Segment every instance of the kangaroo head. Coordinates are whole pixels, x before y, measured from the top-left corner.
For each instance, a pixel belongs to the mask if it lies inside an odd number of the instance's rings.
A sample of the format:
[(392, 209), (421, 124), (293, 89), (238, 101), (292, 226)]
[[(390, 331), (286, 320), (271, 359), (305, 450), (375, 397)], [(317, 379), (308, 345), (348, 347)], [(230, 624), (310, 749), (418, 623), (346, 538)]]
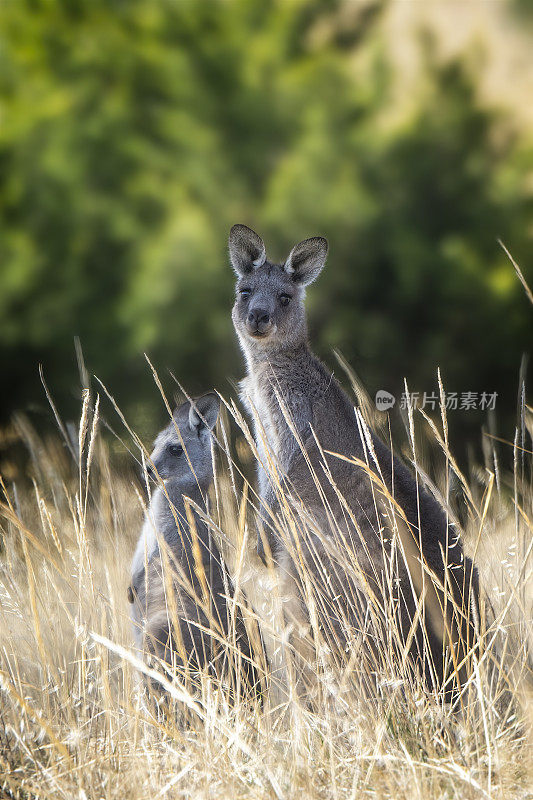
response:
[(307, 239), (294, 246), (284, 264), (273, 264), (267, 258), (263, 241), (254, 231), (243, 225), (233, 225), (229, 238), (229, 250), (231, 263), (237, 275), (236, 298), (232, 313), (233, 324), (242, 345), (253, 343), (255, 348), (291, 348), (306, 339), (306, 322), (304, 305), (305, 287), (316, 279), (324, 266), (328, 250), (327, 239), (320, 237)]
[(175, 480), (185, 487), (199, 485), (201, 489), (207, 489), (213, 478), (211, 451), (211, 432), (218, 418), (220, 402), (217, 395), (211, 392), (200, 397), (192, 402), (186, 401), (174, 410), (172, 420), (157, 436), (147, 469), (149, 476), (155, 479), (154, 466), (160, 479), (164, 481)]

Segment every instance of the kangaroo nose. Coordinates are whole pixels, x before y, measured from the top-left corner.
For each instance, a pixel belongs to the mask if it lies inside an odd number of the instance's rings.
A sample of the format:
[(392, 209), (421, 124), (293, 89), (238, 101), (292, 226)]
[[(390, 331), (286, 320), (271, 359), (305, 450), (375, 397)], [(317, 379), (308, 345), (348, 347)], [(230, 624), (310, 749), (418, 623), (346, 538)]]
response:
[(146, 473), (148, 477), (148, 478), (153, 479), (155, 478), (155, 474), (153, 469), (151, 465), (147, 464), (146, 465)]
[(261, 325), (267, 325), (270, 321), (270, 316), (268, 312), (260, 309), (256, 309), (250, 311), (248, 315), (248, 321), (249, 323), (258, 327)]

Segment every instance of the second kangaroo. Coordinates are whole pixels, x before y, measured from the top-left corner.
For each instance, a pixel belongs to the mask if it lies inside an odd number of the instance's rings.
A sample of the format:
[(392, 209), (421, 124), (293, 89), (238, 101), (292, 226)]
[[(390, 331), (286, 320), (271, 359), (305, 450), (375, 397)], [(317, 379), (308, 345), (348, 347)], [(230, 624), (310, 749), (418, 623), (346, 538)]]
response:
[[(211, 440), (219, 411), (219, 398), (210, 392), (191, 403), (187, 401), (174, 411), (172, 420), (157, 437), (147, 471), (151, 479), (159, 481), (153, 493), (131, 568), (132, 576), (129, 594), (137, 644), (147, 652), (155, 655), (170, 668), (180, 667), (190, 674), (206, 668), (220, 675), (226, 669), (227, 651), (223, 642), (231, 638), (233, 631), (226, 598), (232, 590), (231, 581), (207, 525), (191, 507), (187, 516), (185, 497), (192, 499), (201, 510), (206, 511), (206, 496), (213, 479)], [(243, 619), (236, 608), (234, 645), (229, 647), (240, 655), (242, 674), (249, 689), (256, 681), (251, 662), (251, 649)]]

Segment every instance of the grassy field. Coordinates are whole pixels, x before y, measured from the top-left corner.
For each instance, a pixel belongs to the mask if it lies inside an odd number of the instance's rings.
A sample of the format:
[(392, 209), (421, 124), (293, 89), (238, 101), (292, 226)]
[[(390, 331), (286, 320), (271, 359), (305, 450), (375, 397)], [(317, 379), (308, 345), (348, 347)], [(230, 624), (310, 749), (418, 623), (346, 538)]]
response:
[[(463, 477), (447, 449), (447, 428), (444, 416), (432, 431), (418, 414), (410, 431), (417, 427), (415, 459), (420, 471), (431, 475), (451, 511), (462, 519), (466, 551), (476, 559), (486, 600), (480, 623), (482, 636), (471, 678), (456, 712), (426, 692), (398, 657), (392, 638), (384, 635), (372, 693), (366, 689), (356, 647), (348, 663), (336, 660), (316, 635), (308, 669), (314, 674), (316, 690), (312, 706), (299, 696), (295, 671), (288, 668), (286, 692), (278, 702), (265, 690), (263, 701), (240, 694), (230, 702), (227, 684), (204, 675), (195, 691), (181, 679), (172, 685), (174, 713), (156, 714), (143, 689), (140, 673), (146, 669), (133, 649), (127, 597), (130, 561), (142, 519), (145, 495), (124, 469), (117, 469), (99, 416), (97, 396), (86, 395), (78, 431), (45, 440), (21, 417), (11, 432), (23, 441), (29, 455), (28, 481), (2, 482), (0, 514), (0, 796), (16, 798), (296, 798), (383, 798), (428, 800), (434, 798), (532, 798), (532, 555), (533, 509), (531, 427), (522, 441), (498, 445), (516, 465), (513, 473), (499, 470), (490, 439), (486, 439), (486, 462)], [(256, 631), (257, 617), (291, 664), (292, 632), (285, 624), (275, 577), (254, 556), (253, 490), (240, 479), (235, 462), (251, 464), (253, 447), (245, 424), (234, 408), (233, 415), (240, 429), (231, 459), (226, 434), (230, 412), (218, 431), (217, 486), (210, 507), (213, 529), (227, 557), (250, 632)], [(257, 647), (256, 663), (267, 687), (269, 669)], [(121, 428), (135, 458), (141, 457), (134, 435)]]

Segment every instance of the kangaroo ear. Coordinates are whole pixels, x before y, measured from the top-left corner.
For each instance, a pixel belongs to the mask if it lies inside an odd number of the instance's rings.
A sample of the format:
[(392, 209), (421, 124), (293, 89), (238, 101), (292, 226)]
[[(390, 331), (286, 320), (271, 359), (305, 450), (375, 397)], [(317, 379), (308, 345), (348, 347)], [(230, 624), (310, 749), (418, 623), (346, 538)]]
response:
[(174, 407), (173, 416), (176, 416), (181, 407), (185, 405), (187, 401), (183, 395), (183, 394), (179, 392), (175, 392), (173, 396), (174, 403)]
[(191, 402), (189, 413), (189, 425), (191, 429), (200, 433), (202, 428), (213, 429), (217, 421), (220, 407), (220, 401), (218, 396), (214, 392), (210, 392)]
[(229, 250), (230, 260), (233, 268), (239, 277), (264, 264), (266, 257), (265, 247), (263, 241), (259, 235), (245, 225), (237, 224), (231, 228), (229, 236)]
[(328, 252), (328, 243), (326, 239), (322, 237), (314, 237), (305, 240), (296, 245), (291, 251), (285, 263), (284, 268), (287, 273), (291, 276), (293, 280), (303, 286), (307, 286), (317, 278), (325, 264)]

